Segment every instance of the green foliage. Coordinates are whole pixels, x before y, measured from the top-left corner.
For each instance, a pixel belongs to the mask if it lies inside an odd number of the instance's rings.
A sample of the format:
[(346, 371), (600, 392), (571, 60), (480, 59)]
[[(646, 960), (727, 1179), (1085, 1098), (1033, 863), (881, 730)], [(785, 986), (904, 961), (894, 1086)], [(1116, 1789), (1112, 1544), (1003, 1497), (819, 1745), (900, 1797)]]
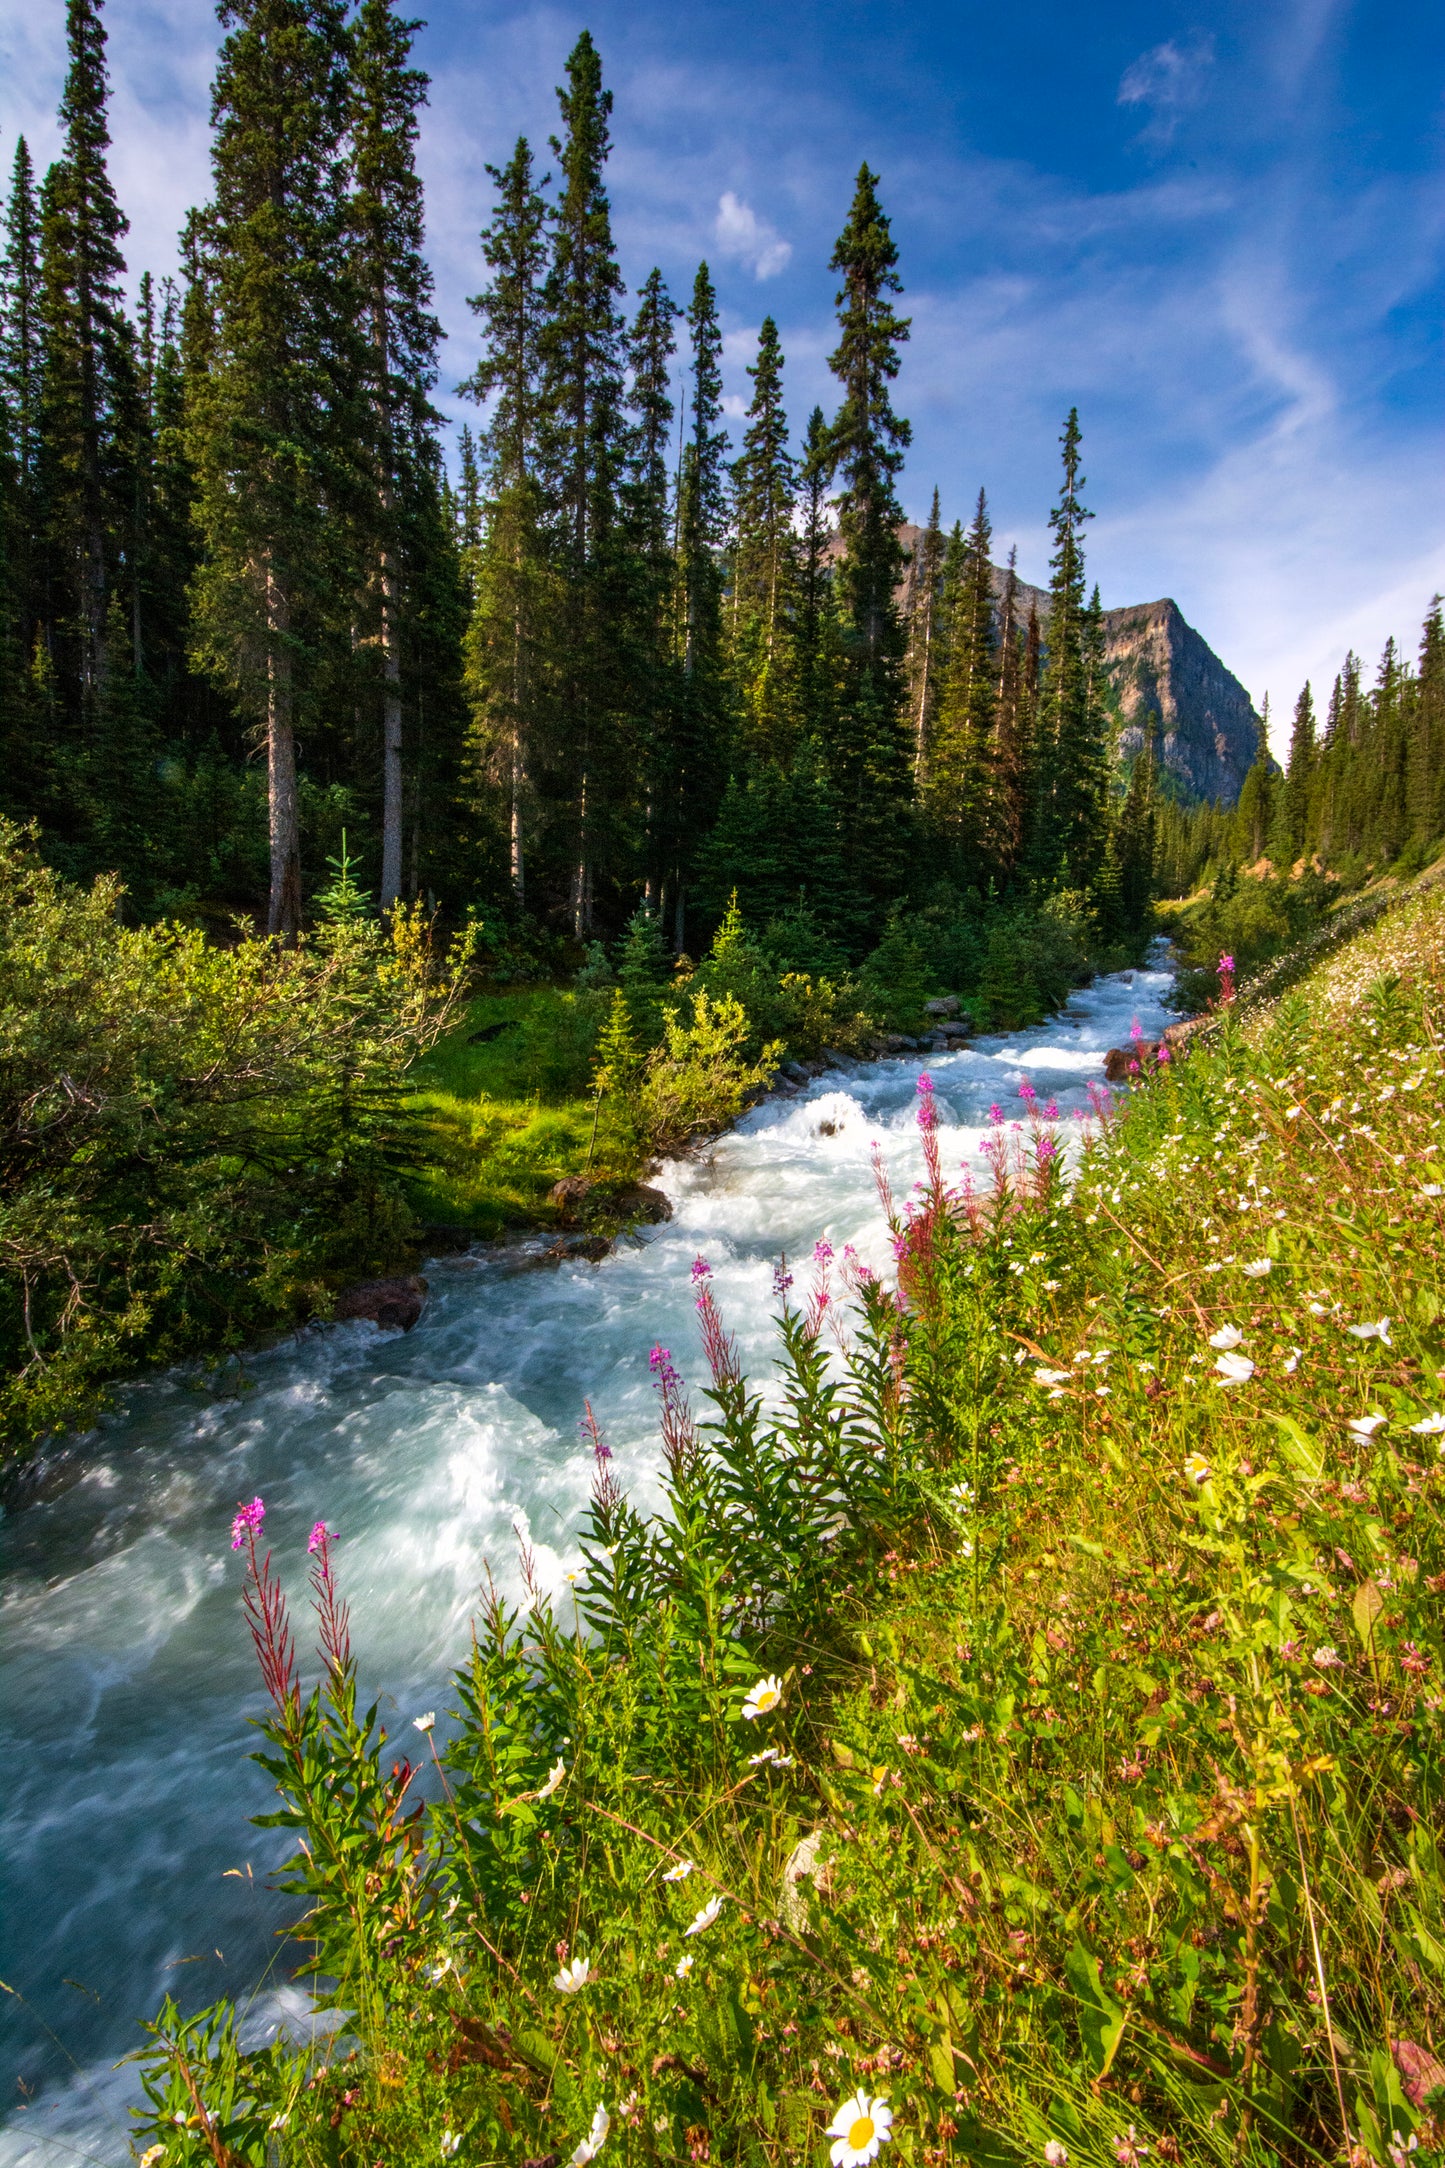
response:
[[(766, 1399), (745, 1381), (703, 1265), (697, 1271), (711, 1413), (700, 1425), (659, 1349), (665, 1498), (650, 1520), (625, 1499), (600, 1435), (582, 1582), (558, 1602), (534, 1584), (517, 1613), (490, 1594), (459, 1672), (435, 1803), (403, 1821), (411, 1769), (357, 1711), (345, 1659), (311, 1697), (274, 1657), (287, 1621), (254, 1550), (249, 1608), (273, 1698), (265, 1745), (328, 2000), (353, 2014), (341, 2039), (244, 2054), (224, 2009), (158, 2024), (139, 2139), (188, 2164), (272, 2129), (288, 2163), (442, 2159), (519, 2162), (606, 2143), (616, 2160), (813, 2158), (853, 2089), (889, 2098), (899, 2159), (1249, 2162), (1439, 2159), (1445, 1998), (1445, 1872), (1435, 1840), (1445, 1776), (1437, 1201), (1395, 1163), (1437, 1174), (1445, 903), (1423, 894), (1246, 1027), (1227, 1016), (1185, 1062), (1149, 1075), (1088, 1142), (1070, 1198), (1047, 1120), (992, 1132), (993, 1197), (947, 1192), (926, 1102), (924, 1190), (894, 1222), (900, 1298), (820, 1253), (810, 1289), (781, 1307), (779, 1372)], [(1346, 1093), (1371, 1096), (1369, 1126), (1341, 1116)], [(841, 1358), (823, 1328), (852, 1299)]]
[(719, 1132), (737, 1119), (750, 1095), (769, 1084), (782, 1051), (780, 1041), (768, 1042), (750, 1059), (747, 1048), (753, 1033), (748, 1014), (734, 994), (715, 996), (700, 988), (689, 993), (691, 1016), (684, 1022), (680, 1007), (667, 1010), (663, 1040), (650, 1056), (637, 1093), (637, 1119), (652, 1152), (672, 1155), (700, 1136)]
[(462, 953), (439, 965), (423, 918), (401, 911), (386, 930), (362, 916), (339, 914), (291, 953), (249, 936), (222, 950), (184, 927), (126, 928), (114, 882), (74, 888), (43, 867), (19, 831), (0, 829), (0, 1026), (5, 1084), (0, 1110), (0, 1338), (6, 1375), (2, 1408), (11, 1445), (84, 1417), (104, 1380), (143, 1363), (234, 1344), (324, 1304), (338, 1274), (393, 1258), (411, 1226), (402, 1184), (422, 1142), (402, 1102), (406, 1068), (443, 1026), (455, 997)]

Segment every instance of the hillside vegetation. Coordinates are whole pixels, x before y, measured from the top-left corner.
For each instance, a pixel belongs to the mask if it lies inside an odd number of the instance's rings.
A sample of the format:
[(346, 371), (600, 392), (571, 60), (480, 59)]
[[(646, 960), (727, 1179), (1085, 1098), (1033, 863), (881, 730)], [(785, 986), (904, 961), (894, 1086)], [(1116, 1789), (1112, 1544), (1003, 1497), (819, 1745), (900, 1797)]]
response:
[(343, 1607), (347, 1531), (312, 1536), (321, 1685), (298, 1662), (255, 1500), (234, 1529), (273, 1709), (265, 1748), (298, 1849), (290, 1871), (316, 1971), (341, 2030), (308, 2048), (240, 2049), (233, 2012), (160, 2013), (147, 2066), (149, 2162), (565, 2162), (871, 2160), (884, 2139), (904, 2162), (1401, 2161), (1439, 2153), (1445, 1885), (1440, 1849), (1443, 1637), (1440, 1027), (1445, 1017), (1445, 899), (1420, 890), (1270, 1006), (1226, 1002), (1185, 1058), (1151, 1073), (1095, 1129), (1076, 1177), (1034, 1098), (987, 1142), (997, 1186), (989, 1200), (948, 1186), (926, 1087), (919, 1098), (932, 1181), (895, 1217), (898, 1297), (820, 1245), (807, 1288), (780, 1279), (781, 1414), (765, 1413), (740, 1371), (702, 1259), (693, 1270), (710, 1378), (699, 1423), (668, 1351), (654, 1350), (669, 1487), (665, 1514), (645, 1524), (620, 1494), (600, 1435), (586, 1579), (561, 1598), (486, 1599), (449, 1715), (389, 1742), (359, 1694)]

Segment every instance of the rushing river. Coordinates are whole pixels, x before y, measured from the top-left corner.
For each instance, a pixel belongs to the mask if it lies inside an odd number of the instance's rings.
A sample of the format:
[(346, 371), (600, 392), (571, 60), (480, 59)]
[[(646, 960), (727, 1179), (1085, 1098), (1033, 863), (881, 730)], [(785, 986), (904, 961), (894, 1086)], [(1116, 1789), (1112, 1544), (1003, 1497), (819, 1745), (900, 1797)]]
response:
[(711, 1262), (721, 1307), (755, 1377), (771, 1361), (774, 1259), (805, 1256), (821, 1236), (885, 1268), (890, 1262), (869, 1161), (879, 1139), (899, 1197), (920, 1174), (914, 1083), (925, 1066), (935, 1078), (945, 1169), (981, 1168), (977, 1145), (993, 1101), (1014, 1113), (1025, 1074), (1066, 1113), (1083, 1109), (1107, 1048), (1162, 1029), (1169, 975), (1153, 970), (1100, 979), (1046, 1026), (958, 1051), (829, 1072), (796, 1099), (762, 1105), (702, 1159), (661, 1171), (676, 1216), (600, 1264), (536, 1269), (525, 1247), (434, 1262), (428, 1310), (409, 1336), (357, 1325), (310, 1331), (252, 1358), (225, 1397), (177, 1374), (134, 1388), (104, 1426), (54, 1458), (0, 1526), (0, 1659), (4, 1666), (0, 1976), (19, 1994), (0, 1997), (5, 2042), (0, 2165), (127, 2160), (127, 2101), (137, 2096), (133, 2071), (114, 2069), (168, 1990), (185, 2009), (255, 1991), (253, 2024), (273, 2023), (300, 1999), (276, 1974), (281, 1903), (265, 1886), (285, 1838), (247, 1823), (269, 1803), (267, 1780), (246, 1758), (261, 1703), (227, 1531), (237, 1501), (261, 1494), (278, 1562), (299, 1588), (309, 1527), (320, 1517), (339, 1532), (338, 1567), (352, 1607), (363, 1692), (379, 1692), (392, 1731), (421, 1710), (444, 1709), (485, 1564), (515, 1587), (518, 1532), (554, 1584), (574, 1562), (591, 1469), (576, 1426), (585, 1395), (605, 1427), (620, 1475), (643, 1500), (655, 1485), (657, 1458), (647, 1352), (660, 1341), (693, 1379), (701, 1369), (688, 1269), (699, 1251)]

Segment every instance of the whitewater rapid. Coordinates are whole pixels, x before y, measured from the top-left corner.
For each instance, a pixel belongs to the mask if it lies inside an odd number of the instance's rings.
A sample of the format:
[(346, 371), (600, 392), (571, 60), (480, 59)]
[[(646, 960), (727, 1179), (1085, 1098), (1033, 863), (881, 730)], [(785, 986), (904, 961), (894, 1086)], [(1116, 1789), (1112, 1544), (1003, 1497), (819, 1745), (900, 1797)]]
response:
[(188, 2011), (226, 1995), (248, 1999), (256, 2029), (303, 2005), (276, 1970), (285, 1905), (266, 1887), (286, 1834), (252, 1829), (247, 1818), (270, 1805), (267, 1780), (246, 1758), (262, 1705), (228, 1530), (238, 1500), (264, 1497), (267, 1536), (293, 1590), (303, 1584), (307, 1531), (321, 1517), (340, 1534), (336, 1563), (353, 1612), (363, 1694), (378, 1694), (393, 1735), (421, 1710), (445, 1710), (485, 1569), (515, 1590), (519, 1535), (552, 1586), (575, 1564), (592, 1463), (577, 1430), (585, 1397), (605, 1428), (619, 1474), (642, 1503), (655, 1494), (658, 1458), (648, 1351), (660, 1342), (693, 1381), (701, 1370), (689, 1268), (700, 1253), (711, 1264), (718, 1301), (755, 1377), (768, 1369), (773, 1343), (772, 1267), (781, 1250), (804, 1259), (821, 1237), (884, 1270), (892, 1265), (869, 1158), (877, 1139), (899, 1199), (920, 1175), (915, 1079), (926, 1068), (935, 1080), (945, 1170), (983, 1169), (978, 1147), (993, 1102), (1014, 1115), (1024, 1076), (1067, 1115), (1084, 1109), (1108, 1048), (1162, 1030), (1169, 973), (1156, 968), (1098, 980), (1044, 1026), (958, 1050), (830, 1071), (793, 1100), (768, 1101), (699, 1158), (660, 1171), (675, 1216), (597, 1264), (537, 1268), (525, 1245), (432, 1262), (427, 1312), (407, 1336), (359, 1324), (306, 1331), (223, 1375), (224, 1391), (176, 1373), (132, 1388), (99, 1429), (52, 1455), (0, 1523), (0, 1736), (7, 1779), (0, 1805), (0, 1975), (19, 1994), (1, 1997), (0, 2166), (128, 2159), (126, 2103), (138, 2096), (133, 2069), (116, 2070), (167, 1991)]

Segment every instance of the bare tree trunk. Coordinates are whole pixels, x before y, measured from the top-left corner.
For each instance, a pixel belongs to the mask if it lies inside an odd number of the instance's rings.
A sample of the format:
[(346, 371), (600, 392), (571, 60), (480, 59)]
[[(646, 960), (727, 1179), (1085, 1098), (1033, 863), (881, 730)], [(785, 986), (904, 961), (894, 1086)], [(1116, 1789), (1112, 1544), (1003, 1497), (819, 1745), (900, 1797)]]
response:
[(381, 640), (383, 664), (383, 756), (382, 859), (379, 906), (386, 911), (397, 903), (402, 885), (403, 804), (401, 660), (399, 650), (397, 584), (388, 552), (381, 552)]
[(674, 950), (679, 955), (683, 955), (685, 948), (685, 886), (679, 871), (677, 882), (674, 915)]
[(268, 931), (292, 944), (300, 929), (301, 905), (297, 792), (293, 719), (293, 675), (291, 654), (286, 642), (290, 619), (289, 596), (269, 562), (266, 569), (267, 657), (267, 732), (270, 856), (270, 887)]

